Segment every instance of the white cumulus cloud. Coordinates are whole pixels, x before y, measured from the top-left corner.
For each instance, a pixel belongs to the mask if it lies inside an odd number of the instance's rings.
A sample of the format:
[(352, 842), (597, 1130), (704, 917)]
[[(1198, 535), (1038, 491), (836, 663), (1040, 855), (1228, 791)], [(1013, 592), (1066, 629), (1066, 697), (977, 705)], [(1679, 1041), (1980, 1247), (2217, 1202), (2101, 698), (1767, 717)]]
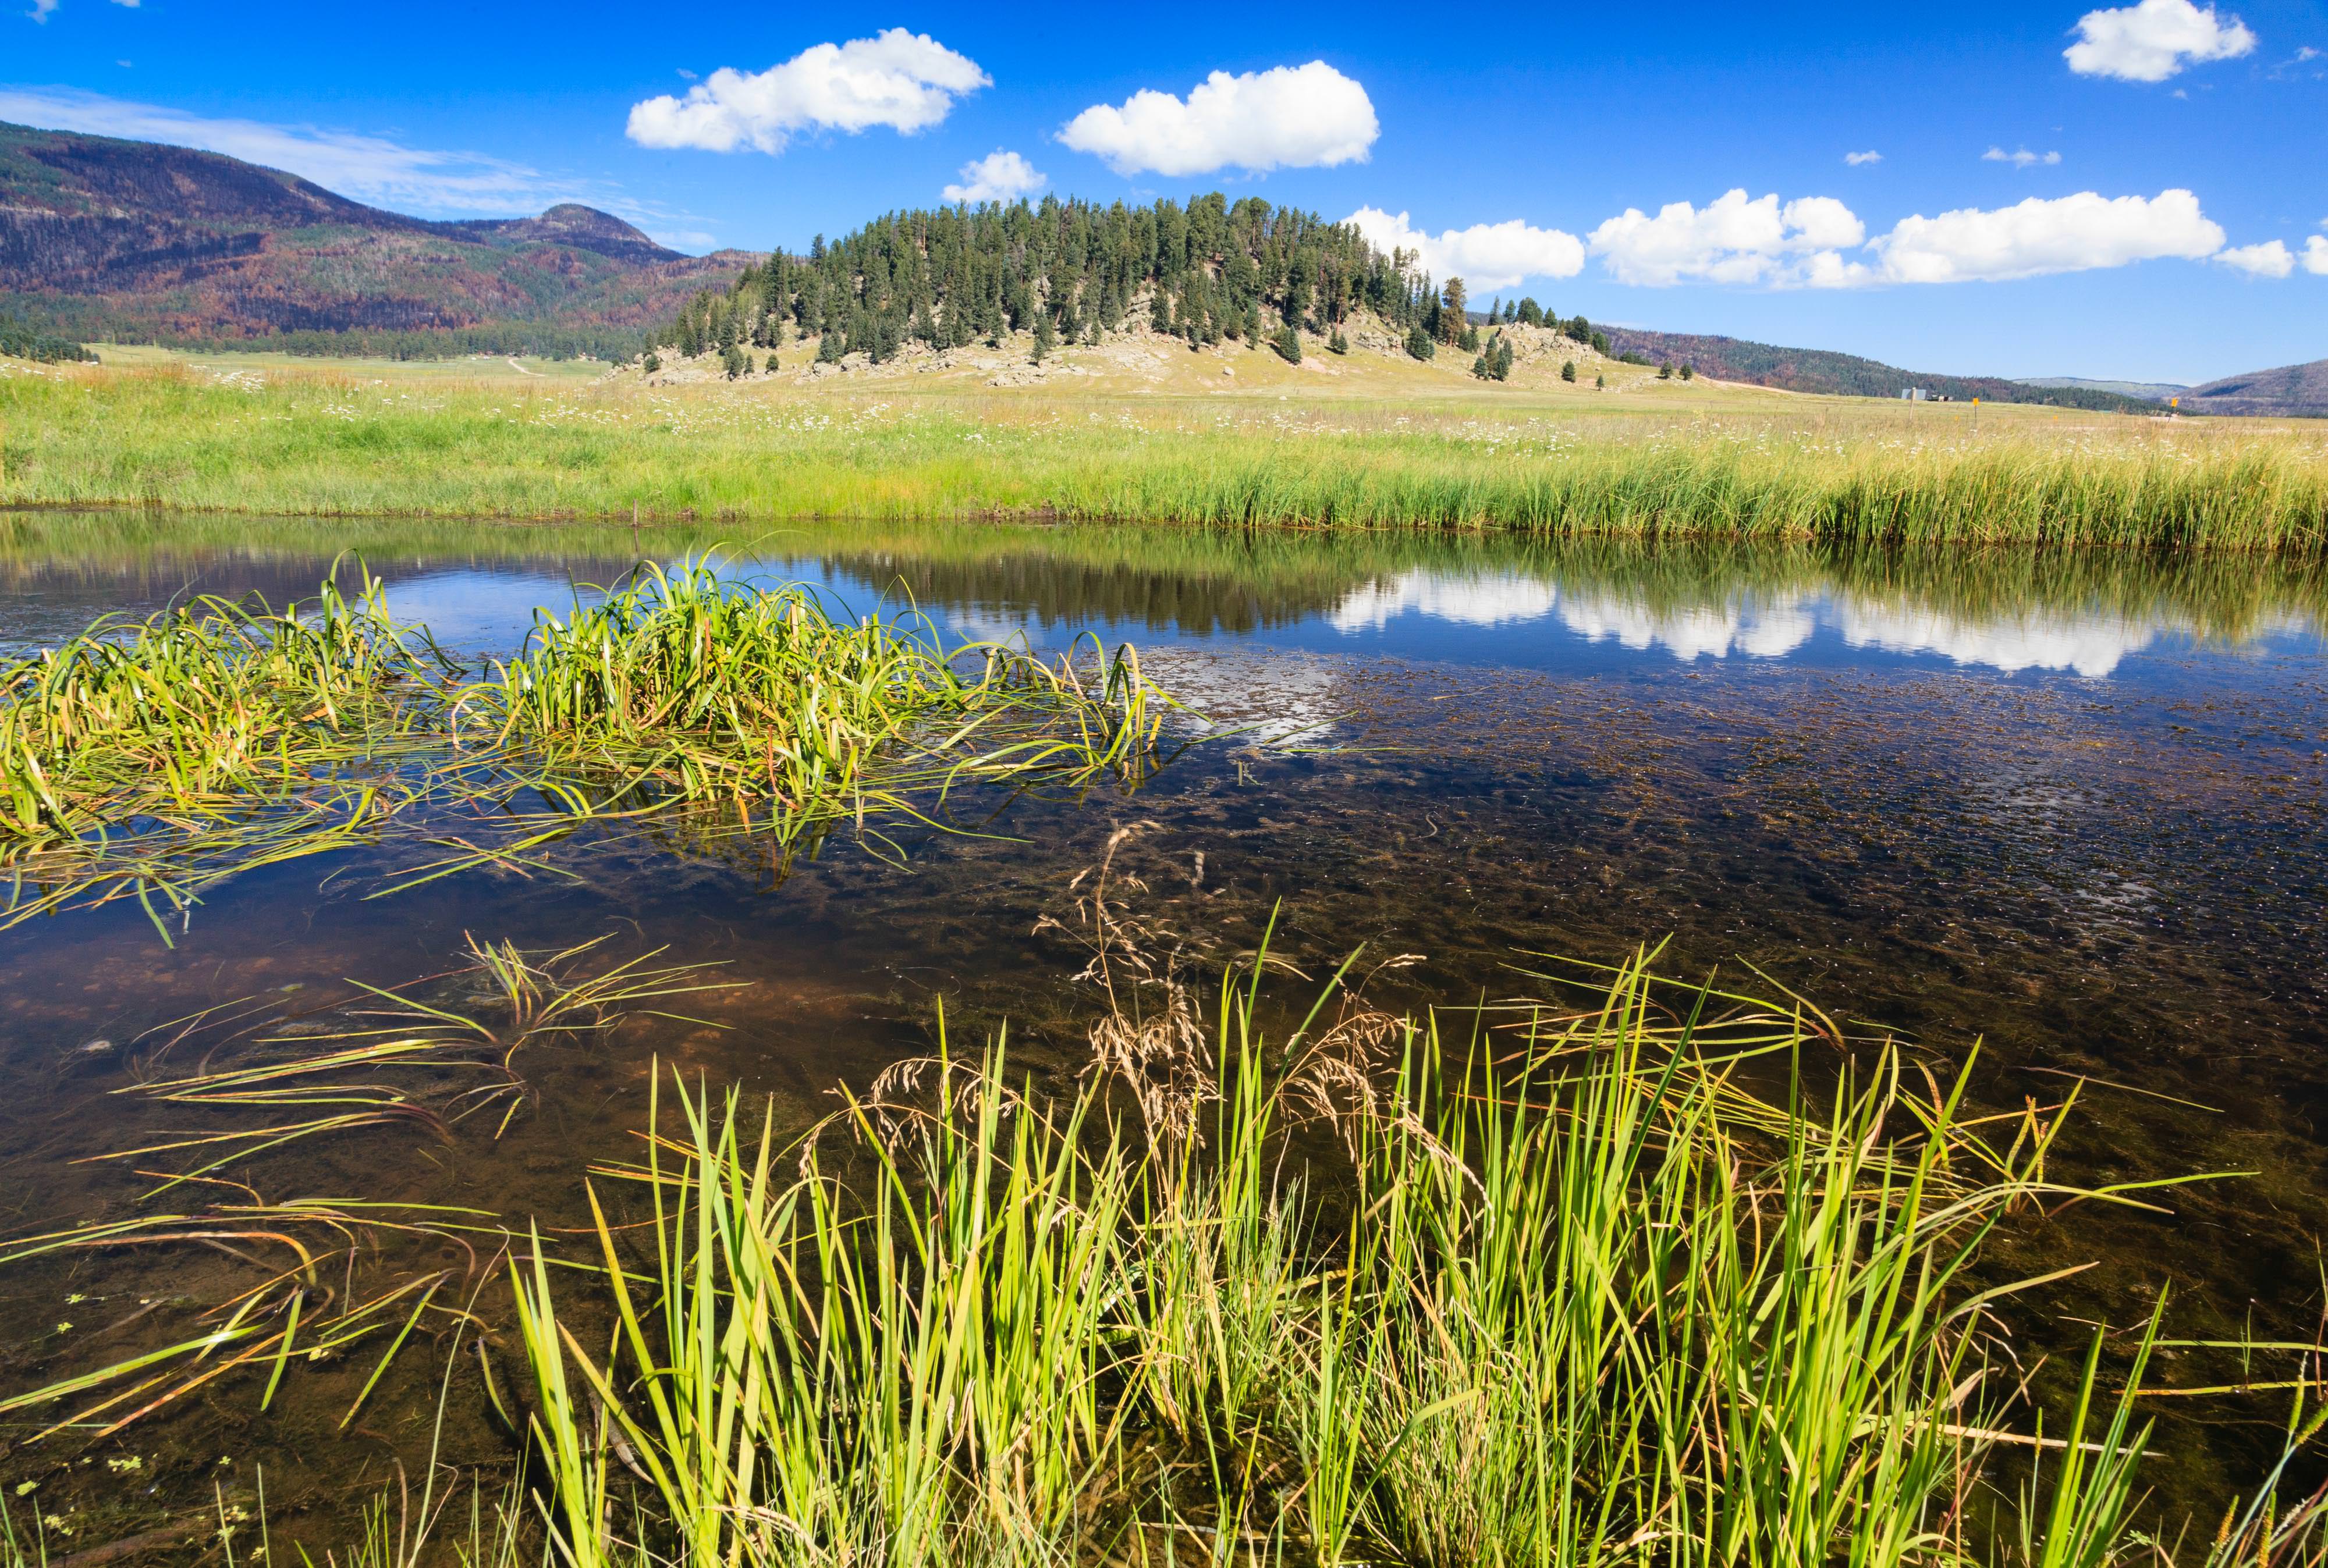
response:
[(630, 111), (626, 135), (643, 146), (728, 152), (746, 147), (768, 154), (779, 154), (796, 133), (824, 128), (856, 133), (879, 126), (911, 134), (943, 121), (957, 98), (990, 85), (991, 79), (977, 63), (930, 37), (898, 27), (869, 38), (817, 44), (762, 72), (720, 68), (680, 98), (665, 94), (638, 102)]
[(1846, 153), (1844, 160), (1847, 165), (1856, 167), (1874, 164), (1882, 162), (1882, 155), (1879, 151), (1868, 150), (1864, 151)]
[(1042, 188), (1049, 180), (1018, 152), (1000, 149), (987, 156), (964, 164), (958, 173), (959, 182), (945, 185), (942, 192), (946, 201), (975, 203), (1014, 201)]
[(1238, 75), (1215, 70), (1186, 98), (1143, 89), (1120, 106), (1094, 105), (1072, 118), (1057, 135), (1069, 148), (1100, 156), (1121, 175), (1148, 172), (1175, 177), (1205, 173), (1232, 166), (1257, 172), (1283, 167), (1327, 167), (1366, 160), (1380, 130), (1365, 87), (1320, 60)]
[(1440, 279), (1461, 275), (1474, 290), (1509, 287), (1529, 277), (1567, 278), (1581, 273), (1586, 257), (1582, 241), (1564, 231), (1533, 227), (1519, 219), (1448, 229), (1434, 235), (1414, 229), (1406, 211), (1393, 214), (1366, 206), (1344, 219), (1378, 249), (1386, 253), (1403, 249), (1415, 255), (1422, 268)]
[(2076, 25), (2080, 39), (2063, 52), (2071, 70), (2079, 74), (2150, 83), (2164, 81), (2192, 65), (2247, 55), (2257, 47), (2257, 36), (2237, 15), (2224, 16), (2211, 5), (2202, 10), (2191, 0), (2140, 0), (2136, 5), (2089, 12)]
[(2286, 278), (2292, 274), (2296, 264), (2296, 257), (2283, 241), (2275, 239), (2268, 242), (2220, 250), (2212, 259), (2255, 277), (2267, 278)]
[(2023, 147), (2008, 154), (2001, 146), (1992, 145), (1982, 156), (1983, 161), (2010, 163), (2018, 169), (2025, 169), (2034, 165), (2059, 165), (2062, 160), (2060, 152), (2050, 151), (2041, 155)]
[(2301, 259), (2302, 265), (2306, 272), (2318, 275), (2328, 275), (2328, 238), (2318, 234), (2307, 238)]
[(1653, 219), (1636, 208), (1601, 223), (1589, 237), (1590, 247), (1619, 282), (1661, 287), (1685, 281), (1741, 284), (1798, 282), (1830, 287), (1852, 281), (1863, 267), (1845, 260), (1841, 252), (1865, 241), (1865, 226), (1842, 201), (1821, 196), (1781, 203), (1775, 193), (1751, 200), (1743, 189), (1733, 189), (1701, 210), (1685, 201), (1668, 203)]
[(2154, 198), (2133, 196), (2107, 199), (2090, 191), (2049, 200), (2032, 198), (2010, 207), (1991, 210), (1966, 209), (1942, 212), (1936, 218), (1910, 217), (1872, 243), (1883, 281), (1909, 283), (1995, 281), (2114, 266), (2158, 257), (2205, 258), (2223, 248), (2226, 236), (2220, 226), (2205, 218), (2193, 192), (2173, 188)]

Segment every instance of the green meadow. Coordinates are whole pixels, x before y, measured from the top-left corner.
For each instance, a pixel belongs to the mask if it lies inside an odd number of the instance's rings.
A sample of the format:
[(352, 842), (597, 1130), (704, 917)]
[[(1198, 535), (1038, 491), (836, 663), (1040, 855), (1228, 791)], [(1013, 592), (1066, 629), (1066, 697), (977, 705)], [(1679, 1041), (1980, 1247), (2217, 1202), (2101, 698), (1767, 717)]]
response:
[(1024, 387), (914, 374), (647, 384), (634, 373), (562, 382), (510, 369), (490, 379), (301, 371), (174, 360), (156, 369), (14, 368), (0, 383), (0, 499), (14, 506), (133, 506), (296, 515), (587, 519), (1029, 518), (1478, 529), (1653, 537), (1720, 534), (1842, 543), (2002, 542), (2314, 552), (2328, 541), (2328, 434), (2298, 423), (2198, 421), (1802, 397), (1728, 386), (1657, 382), (1643, 372), (1604, 391), (1512, 389), (1386, 364), (1328, 381), (1247, 355), (1229, 385), (1201, 382), (1193, 354), (1144, 379), (1102, 368)]

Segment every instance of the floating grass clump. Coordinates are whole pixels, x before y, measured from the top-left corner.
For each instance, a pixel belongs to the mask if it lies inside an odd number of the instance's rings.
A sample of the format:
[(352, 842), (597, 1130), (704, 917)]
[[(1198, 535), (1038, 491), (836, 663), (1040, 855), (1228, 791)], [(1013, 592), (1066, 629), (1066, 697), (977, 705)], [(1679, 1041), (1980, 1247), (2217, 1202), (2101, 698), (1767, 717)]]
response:
[(252, 866), (370, 842), (393, 818), (427, 819), (457, 807), (491, 806), (498, 839), (437, 838), (461, 853), (421, 868), (412, 881), (521, 858), (589, 818), (607, 825), (695, 808), (732, 812), (734, 830), (765, 830), (788, 845), (841, 821), (929, 813), (955, 786), (1138, 777), (1150, 760), (1168, 704), (1142, 677), (1133, 650), (1051, 663), (998, 642), (944, 648), (926, 621), (884, 615), (846, 621), (810, 590), (739, 588), (698, 560), (669, 574), (650, 566), (569, 618), (545, 616), (516, 658), (472, 665), (447, 656), (421, 626), (395, 621), (372, 580), (351, 598), (327, 582), (312, 611), (274, 611), (205, 600), (126, 629), (103, 621), (67, 645), (0, 668), (0, 865), (14, 874), (1, 927), (69, 905), (137, 897), (155, 916), (188, 910), (205, 888)]
[(463, 733), (487, 730), (535, 788), (581, 802), (584, 789), (612, 785), (616, 804), (634, 789), (694, 801), (765, 802), (792, 828), (839, 804), (860, 816), (868, 808), (910, 809), (909, 795), (954, 782), (1065, 770), (1075, 777), (1132, 764), (1154, 739), (1163, 713), (1129, 645), (1103, 665), (1088, 687), (1069, 660), (1055, 666), (992, 642), (941, 652), (935, 639), (880, 618), (839, 621), (804, 590), (739, 593), (700, 562), (669, 575), (651, 566), (634, 585), (568, 618), (542, 617), (523, 654), (459, 693)]

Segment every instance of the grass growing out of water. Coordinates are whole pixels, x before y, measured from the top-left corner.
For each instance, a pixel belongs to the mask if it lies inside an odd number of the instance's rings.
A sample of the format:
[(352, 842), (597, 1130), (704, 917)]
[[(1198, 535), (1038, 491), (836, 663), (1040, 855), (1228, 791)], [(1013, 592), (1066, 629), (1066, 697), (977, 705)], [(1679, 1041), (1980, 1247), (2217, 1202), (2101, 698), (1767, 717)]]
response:
[[(1886, 1051), (1817, 1107), (1750, 1095), (1740, 1069), (1814, 1050), (1822, 1024), (1800, 1009), (1662, 983), (1636, 963), (1586, 1004), (1488, 1011), (1469, 1042), (1356, 1006), (1319, 1010), (1286, 1038), (1264, 1033), (1259, 977), (1225, 979), (1209, 1024), (1169, 970), (1137, 971), (1104, 937), (1095, 971), (1123, 1004), (1094, 1031), (1094, 1071), (1058, 1099), (1017, 1079), (1003, 1050), (898, 1068), (795, 1149), (736, 1103), (681, 1090), (682, 1127), (639, 1166), (600, 1169), (636, 1201), (592, 1201), (603, 1271), (594, 1291), (554, 1285), (539, 1252), (513, 1271), (542, 1470), (536, 1496), (558, 1562), (573, 1564), (1321, 1563), (2105, 1564), (2131, 1555), (2145, 1427), (2134, 1396), (2156, 1324), (2140, 1325), (2127, 1389), (2111, 1394), (2089, 1367), (2072, 1408), (2033, 1417), (2004, 1333), (2016, 1286), (1972, 1283), (1984, 1241), (2068, 1199), (2136, 1201), (2128, 1190), (2074, 1193), (2046, 1174), (2063, 1106), (1984, 1123), (1965, 1114), (1962, 1082), (1924, 1079)], [(2316, 1551), (2317, 1505), (2258, 1507), (2217, 1541), (2219, 1561)], [(1993, 1479), (2005, 1455), (2023, 1461), (2018, 1487)]]
[(364, 843), (392, 818), (486, 806), (488, 845), (465, 835), (435, 841), (457, 853), (422, 867), (401, 886), (482, 864), (515, 865), (587, 820), (617, 824), (695, 809), (732, 813), (736, 831), (767, 830), (786, 845), (840, 822), (929, 815), (955, 786), (1137, 777), (1150, 758), (1166, 708), (1128, 648), (1079, 667), (990, 642), (944, 649), (927, 622), (889, 615), (844, 620), (808, 589), (738, 589), (699, 562), (669, 574), (650, 567), (571, 618), (542, 617), (523, 652), (508, 662), (469, 667), (443, 654), (421, 626), (396, 621), (372, 583), (351, 598), (326, 583), (312, 611), (255, 610), (209, 599), (126, 629), (102, 621), (68, 644), (0, 669), (0, 863), (15, 879), (0, 928), (66, 906), (136, 897), (155, 917), (189, 910), (205, 888), (249, 867)]

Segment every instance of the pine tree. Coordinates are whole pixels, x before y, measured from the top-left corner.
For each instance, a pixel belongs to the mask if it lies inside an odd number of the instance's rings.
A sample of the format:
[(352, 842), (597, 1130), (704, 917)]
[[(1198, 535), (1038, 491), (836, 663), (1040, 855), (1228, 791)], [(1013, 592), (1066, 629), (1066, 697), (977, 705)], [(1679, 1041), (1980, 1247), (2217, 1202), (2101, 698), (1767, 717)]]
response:
[(657, 373), (662, 366), (659, 354), (650, 351), (644, 355), (643, 362), (643, 371), (646, 374)]
[(1532, 295), (1522, 298), (1518, 307), (1517, 319), (1520, 323), (1541, 326), (1544, 321), (1544, 313)]
[(1495, 379), (1501, 381), (1507, 381), (1514, 365), (1515, 354), (1510, 343), (1498, 337), (1492, 370)]
[(1595, 384), (1596, 389), (1605, 389), (1606, 386), (1605, 375), (1596, 375)]
[(1474, 359), (1470, 372), (1476, 378), (1488, 379), (1491, 375), (1488, 356), (1483, 353)]
[(1577, 371), (1575, 362), (1572, 359), (1563, 362), (1561, 373), (1562, 378), (1564, 382), (1573, 384), (1577, 379)]
[(779, 358), (775, 352), (770, 352), (767, 356), (765, 363), (765, 369), (768, 373), (774, 374), (779, 369)]
[(1443, 309), (1441, 329), (1441, 340), (1461, 347), (1462, 337), (1469, 330), (1466, 315), (1466, 288), (1463, 279), (1458, 276), (1448, 279), (1443, 290)]
[(1670, 362), (1661, 363), (1658, 372), (1658, 378), (1664, 380), (1672, 380), (1674, 374), (1674, 368)]
[(1032, 355), (1032, 362), (1039, 365), (1056, 347), (1057, 337), (1047, 311), (1037, 313)]
[(1686, 382), (1693, 379), (1694, 374), (1693, 366), (1686, 362), (1682, 365), (1679, 371), (1680, 378)]
[(1347, 338), (1339, 328), (1336, 328), (1331, 334), (1328, 344), (1328, 351), (1337, 355), (1347, 355), (1350, 350)]
[(749, 358), (739, 346), (730, 343), (722, 350), (722, 364), (726, 377), (729, 379), (736, 379), (748, 372), (750, 366)]
[(818, 353), (816, 359), (819, 363), (838, 364), (843, 357), (843, 346), (841, 333), (829, 326), (821, 335)]
[(1292, 322), (1289, 321), (1282, 325), (1273, 340), (1273, 345), (1277, 351), (1288, 363), (1299, 365), (1301, 361), (1302, 351), (1299, 332)]
[(1457, 341), (1457, 346), (1467, 351), (1475, 351), (1479, 348), (1480, 341), (1477, 328), (1466, 322)]
[(1610, 343), (1604, 333), (1595, 331), (1591, 333), (1590, 345), (1595, 352), (1607, 356)]
[(1417, 360), (1429, 360), (1435, 354), (1436, 341), (1419, 321), (1410, 331), (1405, 342), (1405, 350)]

